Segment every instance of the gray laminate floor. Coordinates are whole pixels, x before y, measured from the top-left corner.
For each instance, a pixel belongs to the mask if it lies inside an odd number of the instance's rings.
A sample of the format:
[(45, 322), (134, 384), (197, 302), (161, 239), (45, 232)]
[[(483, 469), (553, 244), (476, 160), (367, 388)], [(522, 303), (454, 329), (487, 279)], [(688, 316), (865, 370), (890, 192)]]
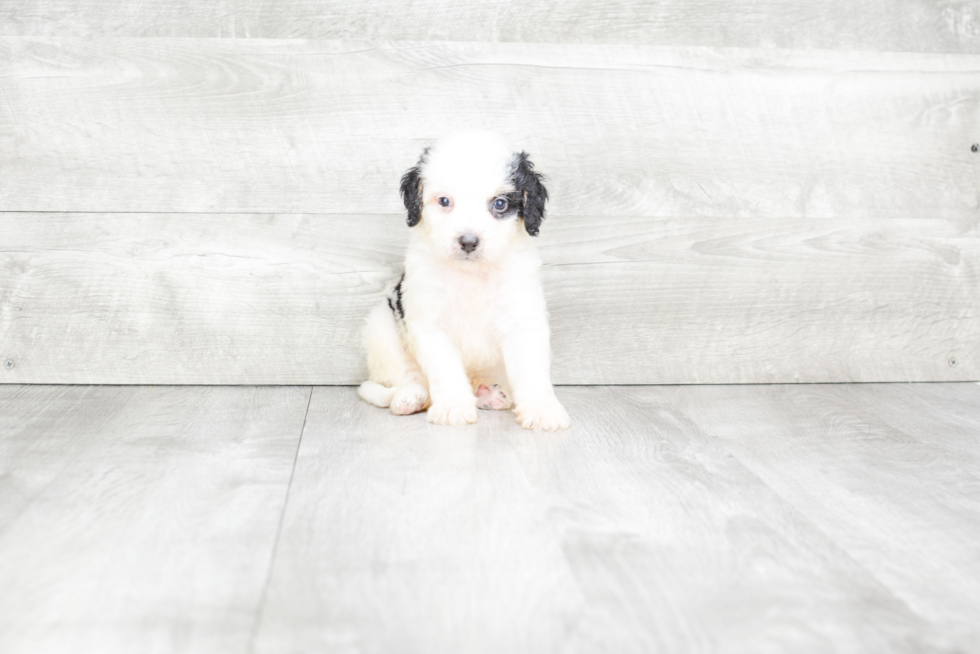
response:
[(520, 430), (509, 413), (482, 413), (477, 427), (431, 428), (422, 416), (399, 418), (365, 405), (346, 387), (194, 387), (0, 386), (0, 653), (294, 652), (980, 652), (980, 384), (906, 385), (567, 387), (558, 389), (575, 422), (566, 434), (533, 434)]

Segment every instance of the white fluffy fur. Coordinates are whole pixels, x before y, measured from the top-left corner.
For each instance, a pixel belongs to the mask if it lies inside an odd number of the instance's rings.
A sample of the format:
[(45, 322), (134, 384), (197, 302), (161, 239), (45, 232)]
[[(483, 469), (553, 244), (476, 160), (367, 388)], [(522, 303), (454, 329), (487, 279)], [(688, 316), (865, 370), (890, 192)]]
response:
[[(445, 137), (429, 150), (420, 169), (422, 184), (422, 220), (411, 229), (401, 290), (404, 320), (398, 319), (386, 300), (370, 313), (364, 333), (370, 378), (358, 390), (363, 400), (401, 415), (428, 409), (428, 422), (456, 426), (477, 421), (477, 408), (513, 410), (524, 428), (554, 430), (570, 427), (570, 416), (556, 398), (550, 376), (550, 335), (540, 275), (541, 261), (533, 240), (516, 214), (503, 219), (493, 216), (488, 207), (495, 197), (515, 190), (511, 178), (515, 154), (498, 136), (469, 132)], [(478, 247), (471, 254), (464, 251), (458, 239), (464, 235), (479, 237)], [(439, 198), (449, 198), (450, 207), (441, 206)]]

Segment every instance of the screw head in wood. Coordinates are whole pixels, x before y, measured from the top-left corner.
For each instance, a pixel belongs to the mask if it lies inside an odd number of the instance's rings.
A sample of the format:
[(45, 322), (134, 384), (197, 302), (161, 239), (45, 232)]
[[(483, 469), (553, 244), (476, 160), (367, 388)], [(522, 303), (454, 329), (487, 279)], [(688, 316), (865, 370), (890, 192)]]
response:
[(12, 370), (15, 366), (15, 362), (11, 359), (7, 359), (4, 363), (4, 367), (8, 370)]
[(948, 362), (950, 367), (955, 367), (958, 365), (958, 361), (955, 357), (951, 357)]
[(971, 146), (971, 150), (973, 153), (977, 153), (980, 149), (980, 144), (974, 144)]

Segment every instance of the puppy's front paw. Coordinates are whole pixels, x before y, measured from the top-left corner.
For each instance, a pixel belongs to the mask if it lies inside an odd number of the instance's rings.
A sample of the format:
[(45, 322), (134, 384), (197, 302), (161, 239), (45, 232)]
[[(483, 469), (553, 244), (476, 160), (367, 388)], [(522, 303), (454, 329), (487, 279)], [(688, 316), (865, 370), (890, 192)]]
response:
[(569, 414), (557, 399), (552, 399), (547, 401), (519, 404), (514, 410), (518, 420), (524, 429), (540, 429), (550, 431), (569, 428), (571, 423)]
[(477, 422), (477, 408), (474, 400), (471, 398), (466, 400), (433, 402), (427, 413), (428, 422), (441, 425), (463, 425)]

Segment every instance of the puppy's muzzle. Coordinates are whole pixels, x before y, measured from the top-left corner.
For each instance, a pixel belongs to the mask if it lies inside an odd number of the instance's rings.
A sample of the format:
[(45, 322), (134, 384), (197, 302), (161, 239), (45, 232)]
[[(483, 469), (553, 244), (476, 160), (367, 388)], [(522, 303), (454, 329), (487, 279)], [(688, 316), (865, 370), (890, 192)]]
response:
[(458, 242), (462, 250), (468, 254), (476, 250), (479, 244), (479, 236), (468, 234), (464, 234), (458, 238)]

